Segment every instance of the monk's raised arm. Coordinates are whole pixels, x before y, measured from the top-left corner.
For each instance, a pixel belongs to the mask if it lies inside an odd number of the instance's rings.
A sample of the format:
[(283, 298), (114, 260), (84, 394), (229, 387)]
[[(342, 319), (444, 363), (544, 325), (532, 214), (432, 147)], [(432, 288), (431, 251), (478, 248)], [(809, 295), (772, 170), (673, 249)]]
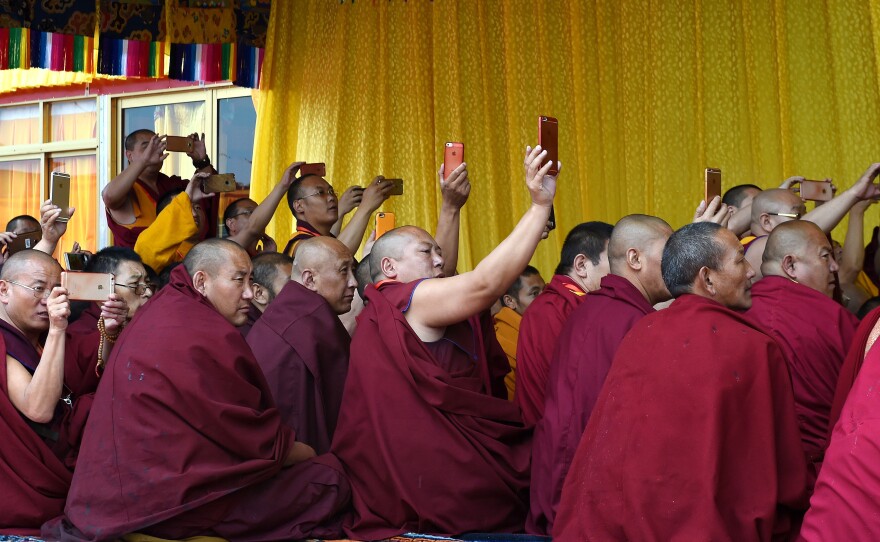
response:
[(419, 328), (442, 328), (464, 320), (490, 307), (516, 279), (531, 259), (546, 225), (556, 191), (556, 176), (547, 175), (552, 162), (541, 163), (546, 159), (546, 152), (539, 147), (527, 147), (524, 165), (527, 185), (533, 202), (510, 235), (479, 263), (473, 271), (456, 276), (425, 281), (416, 288), (406, 318), (419, 334)]
[(813, 210), (803, 216), (803, 219), (817, 224), (825, 233), (830, 233), (857, 202), (872, 199), (880, 199), (880, 188), (873, 182), (880, 172), (880, 163), (873, 163), (856, 182), (853, 186), (824, 204), (818, 206)]

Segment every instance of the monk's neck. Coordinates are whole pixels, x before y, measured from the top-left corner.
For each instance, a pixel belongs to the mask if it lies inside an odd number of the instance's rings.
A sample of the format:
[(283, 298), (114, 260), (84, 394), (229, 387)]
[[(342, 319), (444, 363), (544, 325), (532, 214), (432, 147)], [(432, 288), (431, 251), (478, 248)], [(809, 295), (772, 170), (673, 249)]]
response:
[(0, 308), (0, 318), (5, 322), (23, 334), (35, 349), (36, 351), (41, 352), (42, 350), (42, 345), (40, 342), (40, 333), (29, 333), (25, 331), (13, 321), (6, 312), (4, 308)]
[(333, 224), (326, 225), (313, 222), (307, 221), (319, 234), (323, 236), (327, 236), (331, 235), (331, 229)]
[(573, 273), (571, 274), (564, 275), (569, 281), (586, 293), (590, 291), (577, 275)]
[(138, 180), (149, 187), (155, 192), (159, 191), (158, 190), (158, 171), (147, 171), (145, 170), (139, 175)]

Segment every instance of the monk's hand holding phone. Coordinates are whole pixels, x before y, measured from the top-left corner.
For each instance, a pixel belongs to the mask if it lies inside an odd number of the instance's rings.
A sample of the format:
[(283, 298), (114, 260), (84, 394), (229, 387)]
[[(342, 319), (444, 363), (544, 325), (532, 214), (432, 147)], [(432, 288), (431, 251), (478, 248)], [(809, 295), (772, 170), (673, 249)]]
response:
[[(53, 204), (51, 200), (45, 200), (41, 206), (41, 217), (42, 239), (51, 245), (53, 249), (66, 231), (68, 222), (57, 220), (63, 211), (59, 207)], [(67, 217), (72, 218), (76, 208), (67, 208)]]
[(117, 335), (122, 329), (127, 322), (129, 309), (127, 303), (115, 293), (111, 293), (107, 299), (100, 304), (101, 315), (104, 319), (105, 330), (111, 337)]
[(452, 210), (458, 211), (464, 206), (468, 199), (471, 188), (466, 163), (462, 162), (452, 172), (446, 173), (445, 168), (446, 163), (442, 164), (438, 174), (441, 191), (442, 202), (442, 206)]
[(362, 201), (364, 192), (364, 188), (356, 185), (345, 190), (338, 199), (338, 213), (340, 217), (346, 215), (360, 205)]
[(554, 176), (548, 173), (553, 165), (547, 158), (547, 153), (539, 146), (533, 148), (527, 145), (524, 166), (526, 181), (532, 200), (533, 204), (548, 208), (552, 206), (556, 191), (558, 174), (562, 168), (561, 162), (557, 161), (555, 165), (557, 172)]
[(207, 158), (207, 152), (204, 133), (200, 134), (196, 133), (191, 133), (188, 138), (192, 141), (190, 149), (186, 154), (194, 161), (198, 162)]
[(216, 193), (206, 193), (203, 189), (203, 184), (212, 174), (205, 172), (196, 172), (191, 179), (186, 187), (185, 191), (193, 204), (214, 196)]
[(721, 202), (721, 196), (716, 195), (708, 203), (702, 200), (696, 209), (692, 223), (705, 222), (711, 222), (726, 227), (735, 209)]
[(376, 176), (373, 180), (363, 191), (360, 207), (371, 213), (375, 211), (389, 198), (394, 187), (393, 183), (389, 182), (385, 182), (384, 176)]
[(68, 291), (62, 287), (57, 287), (45, 286), (52, 289), (47, 301), (47, 310), (50, 326), (49, 332), (63, 332), (67, 329), (70, 312), (70, 304), (68, 296)]

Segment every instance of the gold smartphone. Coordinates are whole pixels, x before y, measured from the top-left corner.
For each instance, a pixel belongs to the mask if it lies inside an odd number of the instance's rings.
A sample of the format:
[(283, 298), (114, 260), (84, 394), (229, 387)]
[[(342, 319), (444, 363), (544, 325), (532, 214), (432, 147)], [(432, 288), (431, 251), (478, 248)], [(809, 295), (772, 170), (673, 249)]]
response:
[(9, 256), (22, 250), (31, 249), (41, 240), (42, 234), (41, 230), (37, 230), (18, 234), (6, 247)]
[(805, 180), (800, 182), (800, 195), (803, 200), (816, 201), (822, 202), (829, 201), (833, 198), (833, 193), (830, 181), (825, 181)]
[(61, 213), (56, 220), (59, 222), (68, 222), (70, 218), (68, 212), (70, 197), (70, 175), (58, 172), (51, 172), (50, 198), (52, 203), (61, 209)]
[(115, 282), (114, 276), (109, 273), (96, 273), (74, 272), (63, 271), (61, 275), (61, 286), (68, 290), (68, 298), (72, 300), (95, 301), (105, 301), (114, 290)]
[(388, 195), (403, 195), (404, 191), (404, 180), (399, 178), (391, 178), (389, 179), (384, 179), (383, 183), (384, 182), (388, 182), (392, 183), (392, 188)]
[(235, 174), (231, 173), (225, 174), (217, 174), (209, 176), (203, 183), (202, 190), (206, 193), (217, 193), (234, 191), (236, 188)]
[(167, 135), (165, 139), (166, 145), (166, 151), (171, 152), (181, 152), (188, 153), (193, 150), (193, 139), (189, 137)]
[(704, 200), (708, 206), (714, 197), (722, 195), (721, 188), (721, 170), (716, 168), (706, 168), (704, 174)]

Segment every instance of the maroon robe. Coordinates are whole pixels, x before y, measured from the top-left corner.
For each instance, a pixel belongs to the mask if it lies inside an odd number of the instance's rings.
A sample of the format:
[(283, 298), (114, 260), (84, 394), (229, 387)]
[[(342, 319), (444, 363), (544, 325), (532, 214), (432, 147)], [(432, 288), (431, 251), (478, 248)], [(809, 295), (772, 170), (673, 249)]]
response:
[(825, 459), (800, 534), (800, 541), (847, 541), (874, 540), (880, 532), (880, 472), (877, 467), (880, 463), (880, 404), (877, 393), (877, 384), (880, 379), (880, 348), (876, 343), (870, 348), (839, 418), (833, 429), (830, 444), (825, 454)]
[(342, 461), (351, 480), (355, 513), (345, 529), (348, 537), (364, 540), (380, 539), (411, 531), (450, 535), (470, 531), (516, 532), (522, 529), (527, 510), (529, 457), (531, 430), (523, 427), (517, 407), (504, 398), (503, 376), (501, 380), (501, 398), (488, 394), (494, 385), (487, 357), (499, 355), (486, 343), (494, 341), (491, 319), (474, 317), (447, 330), (446, 337), (432, 344), (421, 341), (403, 316), (419, 281), (406, 284), (387, 281), (366, 289), (367, 303), (352, 341), (349, 373), (332, 452)]
[(585, 293), (566, 275), (555, 275), (542, 292), (525, 311), (521, 324), (517, 348), (517, 383), (515, 393), (515, 400), (522, 410), (523, 421), (527, 424), (535, 424), (543, 417), (545, 394), (551, 359), (560, 333), (569, 315), (585, 298)]
[(283, 424), (261, 371), (242, 335), (196, 291), (183, 265), (171, 273), (171, 282), (139, 310), (116, 343), (94, 400), (63, 517), (44, 525), (44, 536), (66, 540), (112, 539), (134, 531), (175, 540), (202, 534), (237, 540), (282, 540), (311, 537), (334, 537), (340, 534), (340, 513), (350, 494), (336, 459), (326, 455), (283, 470), (282, 465), (293, 442), (290, 429)]
[(247, 341), (261, 367), (284, 422), (292, 428), (295, 440), (308, 444), (319, 454), (328, 452), (337, 423), (349, 361), (350, 336), (334, 311), (323, 297), (294, 281), (290, 281), (282, 289), (250, 331)]
[(0, 320), (0, 385), (0, 439), (0, 493), (3, 497), (3, 503), (0, 507), (0, 534), (38, 535), (41, 524), (62, 512), (70, 482), (71, 474), (59, 459), (45, 439), (41, 437), (14, 406), (9, 398), (6, 361), (7, 354), (18, 360), (27, 368), (36, 368), (40, 360), (40, 356), (27, 339), (4, 321)]
[(101, 312), (100, 305), (92, 301), (85, 310), (81, 314), (77, 320), (69, 324), (67, 331), (73, 333), (86, 333), (96, 331)]
[(752, 307), (746, 314), (777, 341), (785, 354), (792, 380), (796, 412), (801, 432), (801, 439), (808, 458), (819, 471), (829, 429), (829, 415), (842, 363), (854, 337), (859, 320), (832, 299), (813, 289), (779, 276), (767, 276), (754, 284), (751, 289)]
[(533, 445), (531, 481), (531, 508), (526, 527), (528, 532), (547, 535), (551, 532), (565, 477), (620, 343), (632, 327), (647, 314), (654, 312), (653, 307), (639, 290), (626, 279), (615, 275), (606, 275), (601, 282), (601, 288), (587, 295), (584, 302), (572, 312), (564, 326), (551, 362), (546, 398), (544, 416), (536, 427)]
[[(108, 209), (106, 212), (106, 219), (108, 227), (113, 234), (114, 246), (120, 246), (134, 249), (135, 244), (138, 237), (148, 226), (126, 226), (116, 223), (112, 217)], [(185, 189), (189, 181), (177, 176), (168, 176), (160, 172), (157, 174), (157, 188), (156, 192), (140, 180), (135, 180), (152, 200), (152, 204), (155, 206), (164, 194), (176, 189)], [(132, 189), (129, 197), (134, 198), (134, 187)]]
[(783, 539), (796, 532), (796, 523), (807, 503), (807, 467), (799, 436), (789, 375), (783, 354), (776, 342), (745, 317), (709, 299), (689, 294), (680, 297), (667, 309), (643, 317), (622, 341), (566, 478), (553, 532), (554, 540), (726, 540), (739, 541)]
[(829, 416), (829, 430), (827, 441), (830, 441), (830, 437), (847, 397), (855, 382), (867, 352), (874, 343), (868, 344), (873, 329), (880, 319), (880, 307), (869, 313), (861, 320), (846, 357), (841, 368)]
[(256, 321), (259, 320), (263, 313), (252, 303), (251, 303), (248, 310), (247, 319), (245, 323), (237, 328), (242, 335), (246, 338), (247, 337)]

